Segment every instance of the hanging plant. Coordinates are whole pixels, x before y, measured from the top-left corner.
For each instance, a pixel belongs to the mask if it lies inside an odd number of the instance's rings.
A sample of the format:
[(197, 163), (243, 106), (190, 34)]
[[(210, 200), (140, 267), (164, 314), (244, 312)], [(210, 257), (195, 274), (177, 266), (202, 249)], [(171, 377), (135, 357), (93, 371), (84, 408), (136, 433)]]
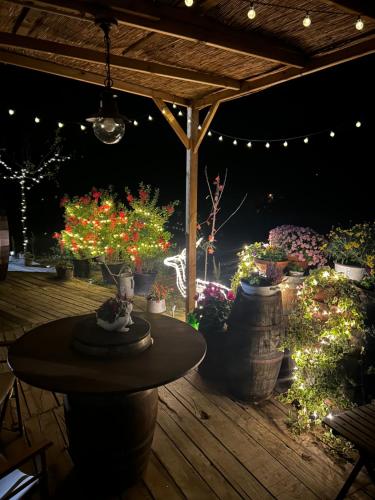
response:
[(358, 289), (344, 276), (328, 268), (322, 268), (311, 272), (298, 292), (298, 300), (289, 318), (288, 327), (282, 349), (289, 349), (295, 362), (294, 381), (288, 392), (281, 397), (283, 401), (293, 404), (297, 411), (291, 423), (295, 431), (305, 431), (320, 424), (323, 418), (348, 408), (355, 404), (357, 397), (357, 383), (359, 362), (363, 353), (364, 339), (364, 314)]

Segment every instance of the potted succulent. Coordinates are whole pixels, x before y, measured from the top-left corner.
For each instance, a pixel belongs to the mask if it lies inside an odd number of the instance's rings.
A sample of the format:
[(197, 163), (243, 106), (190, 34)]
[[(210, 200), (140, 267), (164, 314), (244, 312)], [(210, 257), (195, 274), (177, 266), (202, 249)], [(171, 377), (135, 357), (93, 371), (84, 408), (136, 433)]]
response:
[(70, 280), (73, 276), (73, 266), (72, 264), (69, 260), (62, 258), (61, 259), (56, 261), (55, 266), (57, 278), (63, 280)]
[(375, 223), (364, 223), (362, 224), (357, 224), (348, 229), (337, 227), (332, 229), (328, 236), (328, 242), (325, 246), (325, 251), (328, 256), (333, 259), (336, 271), (343, 274), (351, 280), (360, 281), (365, 276), (367, 263), (375, 256)]
[(277, 269), (278, 269), (282, 272), (287, 267), (288, 263), (287, 254), (281, 247), (264, 244), (256, 251), (254, 262), (259, 271), (263, 273), (266, 273), (268, 267), (271, 262)]
[(202, 376), (212, 380), (220, 380), (225, 378), (224, 368), (225, 364), (227, 336), (227, 326), (226, 322), (229, 316), (234, 299), (234, 295), (232, 291), (226, 293), (214, 284), (210, 282), (197, 299), (197, 307), (190, 316), (189, 323), (200, 331), (203, 335), (207, 344), (207, 349), (206, 356), (198, 367), (198, 371)]
[(247, 277), (241, 278), (240, 283), (242, 289), (245, 294), (252, 295), (257, 295), (268, 296), (273, 295), (279, 291), (280, 287), (278, 286), (281, 282), (283, 278), (283, 274), (281, 269), (277, 267), (274, 263), (269, 263), (266, 268), (266, 272), (264, 275), (258, 272), (254, 272), (250, 273)]
[(288, 272), (289, 276), (296, 277), (300, 277), (304, 276), (305, 272), (305, 268), (304, 264), (298, 261), (290, 261), (288, 264)]
[(152, 313), (161, 313), (166, 311), (166, 299), (168, 295), (169, 291), (168, 287), (165, 286), (160, 283), (156, 282), (152, 286), (150, 293), (147, 296), (147, 312)]
[(297, 261), (303, 268), (312, 267), (320, 267), (325, 265), (326, 259), (322, 247), (325, 241), (323, 237), (311, 228), (291, 225), (282, 225), (271, 230), (269, 234), (269, 242), (271, 246), (276, 246), (282, 248), (285, 252), (289, 261)]

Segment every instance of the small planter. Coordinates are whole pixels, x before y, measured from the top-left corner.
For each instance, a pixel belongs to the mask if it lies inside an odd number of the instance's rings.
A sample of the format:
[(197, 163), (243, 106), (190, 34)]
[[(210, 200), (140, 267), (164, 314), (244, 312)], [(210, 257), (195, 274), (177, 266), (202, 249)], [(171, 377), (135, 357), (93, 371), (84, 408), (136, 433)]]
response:
[(272, 265), (282, 272), (284, 271), (288, 264), (288, 260), (284, 261), (272, 261), (255, 258), (254, 262), (259, 271), (265, 274), (269, 265)]
[(156, 278), (157, 272), (143, 273), (134, 273), (134, 295), (146, 296), (150, 293), (152, 286), (154, 283)]
[(303, 277), (304, 275), (304, 271), (297, 271), (289, 270), (288, 272), (289, 276), (294, 277)]
[(276, 294), (279, 290), (280, 292), (280, 288), (278, 285), (266, 286), (259, 286), (251, 285), (242, 280), (241, 280), (240, 284), (242, 289), (245, 294), (249, 295), (270, 296)]
[(73, 262), (73, 273), (74, 277), (81, 278), (90, 278), (91, 274), (91, 268), (90, 261), (87, 259), (83, 259), (81, 260), (77, 259), (73, 259), (72, 264)]
[(152, 313), (162, 313), (166, 311), (166, 306), (165, 299), (162, 299), (158, 301), (156, 300), (148, 299), (147, 302), (147, 312)]
[(56, 266), (56, 274), (58, 279), (65, 280), (69, 280), (73, 278), (73, 268), (71, 268)]
[(359, 266), (347, 265), (342, 264), (335, 262), (335, 271), (343, 274), (348, 278), (355, 281), (361, 281), (365, 275), (366, 271), (365, 268)]

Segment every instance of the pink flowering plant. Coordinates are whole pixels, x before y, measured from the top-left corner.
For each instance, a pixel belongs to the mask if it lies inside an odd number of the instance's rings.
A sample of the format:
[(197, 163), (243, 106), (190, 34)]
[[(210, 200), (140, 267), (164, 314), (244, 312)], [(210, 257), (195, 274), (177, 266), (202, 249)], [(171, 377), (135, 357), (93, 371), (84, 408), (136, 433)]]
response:
[(201, 295), (198, 299), (198, 306), (193, 313), (196, 324), (199, 324), (199, 330), (204, 333), (217, 331), (218, 332), (226, 331), (226, 322), (230, 313), (233, 301), (235, 297), (232, 291), (225, 292), (220, 288), (212, 283), (209, 283)]
[(296, 260), (300, 262), (307, 262), (308, 266), (313, 267), (323, 267), (327, 261), (323, 252), (323, 246), (325, 242), (324, 237), (309, 227), (302, 227), (291, 225), (281, 225), (271, 230), (269, 234), (269, 242), (271, 246), (277, 246), (283, 248), (288, 255), (288, 258)]

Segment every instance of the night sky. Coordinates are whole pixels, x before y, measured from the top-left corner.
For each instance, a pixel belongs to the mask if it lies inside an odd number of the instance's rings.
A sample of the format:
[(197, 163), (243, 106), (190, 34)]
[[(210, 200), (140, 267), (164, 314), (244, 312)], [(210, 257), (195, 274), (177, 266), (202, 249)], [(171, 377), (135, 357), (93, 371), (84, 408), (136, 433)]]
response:
[[(219, 143), (217, 136), (206, 137), (200, 149), (199, 211), (201, 220), (208, 216), (207, 187), (203, 178), (206, 165), (211, 179), (228, 168), (227, 189), (223, 197), (221, 221), (230, 214), (246, 192), (249, 196), (240, 211), (217, 236), (220, 250), (232, 258), (243, 243), (266, 238), (270, 228), (283, 223), (309, 225), (321, 232), (327, 232), (333, 224), (348, 224), (374, 218), (374, 159), (375, 120), (374, 116), (375, 55), (286, 83), (254, 95), (221, 105), (212, 125), (212, 129), (231, 136), (255, 139), (269, 139), (299, 136), (326, 129), (324, 134), (311, 137), (307, 146), (302, 139), (290, 142), (287, 149), (281, 143), (272, 143), (269, 149), (256, 142), (250, 150), (244, 141), (233, 147), (231, 138)], [(26, 146), (35, 157), (53, 137), (58, 120), (64, 122), (65, 152), (74, 154), (74, 160), (64, 165), (55, 181), (45, 181), (28, 193), (29, 207), (29, 227), (47, 246), (51, 232), (62, 228), (62, 213), (58, 202), (63, 193), (83, 195), (94, 186), (102, 189), (111, 185), (121, 194), (125, 185), (135, 189), (140, 181), (160, 187), (162, 203), (177, 199), (182, 201), (175, 220), (183, 221), (185, 189), (185, 149), (151, 100), (129, 94), (119, 94), (119, 106), (122, 113), (139, 123), (138, 127), (129, 126), (122, 141), (117, 145), (103, 145), (94, 136), (92, 130), (80, 131), (79, 124), (98, 109), (100, 87), (0, 64), (1, 93), (0, 110), (0, 148), (6, 148), (8, 153), (18, 155)], [(20, 242), (19, 213), (19, 190), (15, 182), (0, 180), (0, 208), (7, 210), (13, 237)], [(13, 118), (8, 115), (9, 107), (17, 110)], [(35, 114), (42, 119), (38, 126), (33, 121)], [(151, 123), (146, 119), (149, 113), (155, 118)], [(361, 120), (362, 128), (354, 127), (357, 120)], [(328, 135), (331, 129), (336, 133), (333, 139)]]

